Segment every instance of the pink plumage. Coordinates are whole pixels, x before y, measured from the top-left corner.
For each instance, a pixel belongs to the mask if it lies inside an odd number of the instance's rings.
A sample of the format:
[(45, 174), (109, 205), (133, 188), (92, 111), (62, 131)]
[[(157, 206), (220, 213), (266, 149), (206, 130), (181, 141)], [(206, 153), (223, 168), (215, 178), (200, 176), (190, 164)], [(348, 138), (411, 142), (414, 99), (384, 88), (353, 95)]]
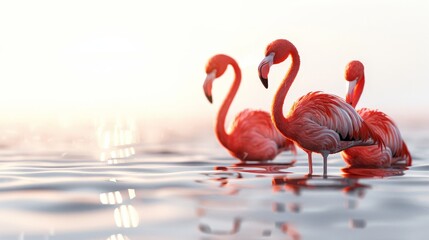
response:
[(204, 91), (209, 101), (212, 102), (212, 85), (213, 81), (223, 75), (229, 64), (233, 67), (235, 74), (235, 78), (230, 90), (221, 107), (217, 116), (215, 129), (217, 137), (220, 142), (229, 152), (233, 156), (243, 161), (264, 161), (273, 159), (282, 152), (289, 150), (296, 154), (296, 150), (293, 142), (287, 139), (279, 133), (272, 123), (270, 113), (263, 111), (246, 109), (236, 115), (227, 132), (225, 129), (225, 120), (228, 110), (239, 87), (241, 80), (241, 71), (236, 61), (227, 55), (219, 54), (210, 58), (206, 66), (207, 77), (204, 84)]
[[(364, 166), (369, 167), (388, 167), (394, 164), (403, 162), (406, 166), (410, 166), (412, 163), (412, 158), (398, 128), (392, 119), (383, 112), (366, 108), (363, 108), (357, 111), (362, 118), (368, 125), (375, 132), (382, 137), (385, 144), (385, 148), (381, 148), (377, 146), (365, 146), (355, 147), (344, 150), (341, 154), (345, 162), (349, 165), (355, 167), (360, 167)], [(346, 101), (350, 103), (354, 108), (357, 104), (359, 99), (363, 91), (365, 80), (363, 64), (359, 61), (352, 61), (346, 66), (345, 77), (348, 82), (349, 80), (349, 90), (346, 97)]]

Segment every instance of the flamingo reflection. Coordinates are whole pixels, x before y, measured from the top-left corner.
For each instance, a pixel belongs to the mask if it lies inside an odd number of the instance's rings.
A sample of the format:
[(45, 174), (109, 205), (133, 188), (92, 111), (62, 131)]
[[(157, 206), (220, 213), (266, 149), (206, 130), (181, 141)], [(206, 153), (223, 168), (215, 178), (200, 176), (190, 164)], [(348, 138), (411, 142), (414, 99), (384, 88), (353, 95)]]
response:
[(290, 172), (286, 172), (285, 170), (291, 167), (295, 164), (296, 160), (291, 161), (293, 162), (285, 163), (272, 163), (268, 162), (260, 163), (247, 163), (243, 162), (231, 165), (230, 167), (226, 168), (226, 170), (241, 172), (253, 173), (260, 174), (281, 174), (292, 173)]
[[(205, 234), (216, 236), (232, 235), (236, 237), (242, 237), (252, 231), (258, 231), (261, 237), (269, 237), (279, 233), (290, 239), (298, 240), (302, 238), (297, 224), (294, 220), (295, 214), (299, 214), (305, 210), (299, 199), (307, 197), (304, 193), (315, 191), (345, 193), (345, 208), (352, 210), (358, 208), (359, 201), (363, 201), (367, 191), (372, 188), (369, 184), (360, 182), (364, 178), (379, 178), (403, 175), (406, 168), (396, 167), (384, 168), (363, 168), (349, 167), (341, 169), (342, 174), (338, 176), (308, 175), (299, 175), (291, 172), (289, 168), (293, 166), (295, 161), (290, 163), (239, 163), (228, 166), (215, 166), (214, 171), (204, 174), (207, 179), (196, 181), (203, 184), (211, 184), (221, 190), (228, 190), (201, 198), (197, 211), (200, 222), (198, 226), (199, 231)], [(271, 185), (273, 197), (282, 194), (290, 193), (301, 198), (292, 201), (296, 198), (285, 197), (283, 201), (268, 199), (271, 203), (271, 212), (260, 212), (261, 216), (268, 225), (259, 231), (248, 227), (254, 222), (260, 222), (259, 215), (250, 213), (258, 210), (248, 206), (247, 197), (250, 190), (259, 192), (264, 190), (245, 183), (253, 177), (262, 179), (266, 178), (271, 180)], [(352, 215), (348, 219), (347, 225), (353, 229), (366, 228), (367, 224), (366, 220)], [(267, 219), (273, 219), (271, 224)], [(284, 217), (283, 221), (277, 221)]]
[[(208, 196), (201, 197), (199, 205), (197, 209), (197, 216), (201, 219), (198, 227), (199, 231), (205, 234), (216, 236), (231, 236), (242, 237), (249, 233), (242, 227), (252, 224), (253, 220), (259, 221), (248, 217), (244, 211), (244, 215), (238, 214), (230, 218), (224, 219), (223, 212), (231, 206), (238, 205), (224, 214), (229, 214), (238, 208), (242, 207), (244, 203), (239, 203), (241, 199), (234, 199), (241, 197), (239, 192), (245, 192), (247, 188), (253, 187), (240, 184), (242, 179), (246, 176), (250, 174), (256, 177), (261, 177), (277, 175), (284, 175), (289, 173), (287, 169), (294, 165), (295, 161), (288, 163), (257, 162), (237, 163), (230, 166), (217, 166), (214, 168), (215, 172), (204, 173), (205, 179), (196, 181), (197, 183), (214, 185), (220, 189), (227, 189), (214, 197)], [(299, 231), (293, 224), (288, 221), (274, 221), (272, 225), (264, 228), (258, 231), (261, 237), (268, 237), (282, 234), (294, 240), (301, 239)], [(274, 204), (272, 213), (276, 213), (276, 209)], [(219, 217), (223, 218), (219, 221)], [(296, 209), (296, 206), (291, 207)]]
[(281, 191), (283, 187), (284, 189), (293, 193), (296, 195), (300, 195), (303, 190), (337, 190), (342, 191), (346, 193), (354, 192), (363, 189), (369, 188), (370, 185), (360, 184), (358, 178), (347, 178), (331, 176), (332, 177), (327, 178), (323, 176), (313, 176), (305, 175), (301, 177), (290, 177), (286, 176), (282, 177), (276, 177), (272, 179), (272, 185), (274, 191)]
[(238, 179), (242, 178), (242, 176), (240, 173), (228, 172), (216, 172), (212, 173), (206, 173), (202, 175), (209, 177), (207, 180), (196, 180), (196, 182), (200, 183), (209, 182), (218, 183), (220, 187), (222, 187), (228, 184), (228, 183), (231, 178)]
[(385, 168), (369, 167), (366, 168), (362, 167), (346, 167), (341, 169), (343, 176), (347, 178), (380, 178), (396, 176), (400, 176), (404, 175), (404, 171), (408, 169), (408, 168), (403, 165), (393, 165), (395, 166)]
[(233, 221), (232, 226), (230, 230), (219, 230), (213, 229), (207, 224), (203, 224), (203, 223), (199, 225), (199, 230), (204, 233), (208, 234), (219, 235), (233, 235), (237, 233), (240, 229), (241, 224), (242, 220), (239, 218), (235, 218)]

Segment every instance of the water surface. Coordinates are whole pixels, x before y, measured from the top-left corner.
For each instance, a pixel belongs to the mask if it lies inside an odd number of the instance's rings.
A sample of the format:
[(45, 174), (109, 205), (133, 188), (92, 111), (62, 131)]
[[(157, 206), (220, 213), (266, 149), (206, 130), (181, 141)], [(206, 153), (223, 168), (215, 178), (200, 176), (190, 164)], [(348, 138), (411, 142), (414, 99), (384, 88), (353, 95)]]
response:
[(339, 154), (331, 155), (328, 161), (328, 178), (322, 178), (322, 157), (314, 155), (314, 176), (308, 177), (306, 155), (301, 150), (297, 156), (284, 152), (274, 162), (262, 164), (241, 164), (229, 156), (219, 145), (212, 134), (199, 138), (183, 140), (171, 140), (155, 144), (138, 143), (130, 128), (123, 130), (98, 130), (98, 146), (94, 152), (57, 150), (46, 148), (37, 151), (6, 146), (0, 150), (0, 232), (0, 239), (102, 239), (106, 240), (135, 239), (426, 239), (429, 225), (429, 188), (428, 131), (407, 131), (404, 135), (414, 158), (413, 166), (408, 169), (397, 167), (386, 169), (347, 169)]

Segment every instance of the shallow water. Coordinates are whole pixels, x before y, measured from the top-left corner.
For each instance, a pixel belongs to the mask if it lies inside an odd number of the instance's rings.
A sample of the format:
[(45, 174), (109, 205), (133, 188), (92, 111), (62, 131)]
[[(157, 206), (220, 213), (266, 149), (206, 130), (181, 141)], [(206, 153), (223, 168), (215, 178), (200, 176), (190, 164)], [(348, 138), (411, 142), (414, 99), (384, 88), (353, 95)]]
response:
[(427, 228), (429, 224), (429, 155), (429, 131), (407, 131), (404, 135), (414, 159), (413, 166), (408, 169), (394, 168), (384, 169), (346, 169), (338, 153), (328, 158), (328, 178), (321, 177), (322, 168), (320, 155), (313, 156), (315, 176), (306, 178), (307, 168), (306, 156), (301, 150), (297, 157), (285, 152), (270, 164), (239, 164), (222, 149), (211, 134), (201, 138), (155, 144), (134, 144), (135, 138), (127, 131), (115, 137), (115, 132), (99, 131), (98, 136), (100, 138), (98, 152), (63, 151), (48, 149), (33, 151), (4, 147), (0, 153), (0, 239), (106, 239), (110, 240), (131, 239), (427, 239)]

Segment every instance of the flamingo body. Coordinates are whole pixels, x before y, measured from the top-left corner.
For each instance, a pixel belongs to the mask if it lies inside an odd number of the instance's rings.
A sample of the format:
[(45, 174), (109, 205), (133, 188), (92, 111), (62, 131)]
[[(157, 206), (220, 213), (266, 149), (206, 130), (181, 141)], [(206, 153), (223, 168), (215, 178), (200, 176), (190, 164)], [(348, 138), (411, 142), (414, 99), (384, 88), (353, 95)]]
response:
[[(366, 108), (362, 108), (357, 111), (364, 121), (380, 136), (381, 136), (385, 145), (385, 149), (375, 145), (369, 146), (362, 146), (350, 148), (343, 151), (341, 155), (344, 160), (349, 166), (358, 167), (388, 167), (396, 163), (405, 162), (405, 165), (410, 166), (412, 162), (412, 158), (398, 128), (392, 119), (383, 112)], [(350, 83), (349, 92), (347, 93), (346, 100), (354, 107), (356, 106), (363, 91), (363, 87), (365, 82), (364, 69), (363, 64), (358, 61), (351, 61), (346, 67), (345, 77)]]
[(280, 134), (274, 126), (271, 120), (271, 117), (269, 113), (264, 111), (246, 109), (239, 113), (235, 118), (230, 127), (230, 134), (229, 151), (231, 155), (239, 159), (248, 161), (261, 160), (269, 160), (274, 159), (277, 155), (283, 151), (290, 150), (295, 151), (293, 143)]
[(364, 166), (381, 167), (388, 167), (398, 162), (405, 161), (406, 165), (411, 165), (412, 159), (407, 147), (401, 136), (400, 131), (391, 118), (382, 112), (365, 108), (362, 108), (357, 111), (368, 125), (383, 138), (386, 147), (382, 149), (377, 146), (363, 146), (355, 147), (344, 150), (341, 154), (344, 160), (349, 166), (360, 167)]
[(324, 154), (329, 154), (336, 153), (353, 146), (366, 145), (373, 144), (372, 135), (376, 136), (351, 106), (338, 96), (327, 94), (320, 92), (311, 92), (302, 97), (294, 103), (286, 119), (285, 124), (289, 126), (282, 129), (284, 134), (298, 143), (299, 146), (308, 151)]
[(215, 129), (217, 137), (220, 142), (228, 151), (232, 156), (243, 161), (261, 161), (272, 160), (283, 151), (290, 150), (294, 153), (297, 153), (293, 142), (289, 140), (279, 133), (273, 124), (269, 113), (264, 111), (246, 109), (236, 115), (227, 132), (224, 127), (227, 112), (238, 89), (241, 79), (241, 72), (239, 67), (235, 60), (227, 55), (219, 54), (211, 58), (206, 65), (207, 78), (204, 84), (204, 89), (206, 96), (211, 103), (212, 97), (211, 91), (213, 81), (224, 73), (228, 65), (233, 66), (235, 73), (235, 78), (233, 84), (218, 113)]

